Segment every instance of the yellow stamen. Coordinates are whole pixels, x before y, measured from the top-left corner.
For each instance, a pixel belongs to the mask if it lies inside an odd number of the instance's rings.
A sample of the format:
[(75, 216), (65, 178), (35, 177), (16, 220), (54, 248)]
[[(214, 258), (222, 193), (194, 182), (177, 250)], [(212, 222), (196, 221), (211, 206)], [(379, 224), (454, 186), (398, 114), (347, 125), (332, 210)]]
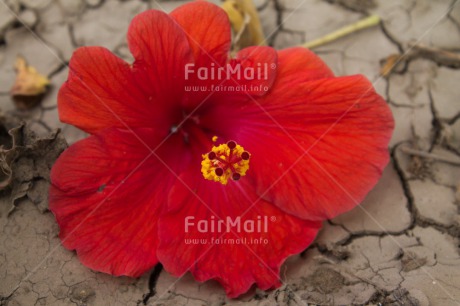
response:
[(202, 155), (203, 158), (201, 171), (204, 178), (210, 180), (221, 183), (225, 186), (227, 184), (229, 179), (238, 180), (243, 176), (244, 176), (249, 168), (250, 153), (244, 150), (244, 148), (233, 141), (230, 141), (225, 144), (221, 144), (217, 146), (213, 146), (210, 152)]

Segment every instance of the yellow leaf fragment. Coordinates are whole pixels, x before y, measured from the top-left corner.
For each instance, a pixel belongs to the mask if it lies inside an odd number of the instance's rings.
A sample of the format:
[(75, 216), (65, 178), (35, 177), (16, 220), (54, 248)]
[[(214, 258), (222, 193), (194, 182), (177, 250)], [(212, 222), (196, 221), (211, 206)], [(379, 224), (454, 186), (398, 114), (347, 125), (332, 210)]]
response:
[(225, 0), (221, 7), (226, 11), (232, 26), (233, 36), (232, 50), (236, 52), (246, 47), (260, 45), (265, 45), (265, 39), (257, 10), (252, 0)]
[(28, 65), (26, 61), (23, 57), (18, 55), (15, 63), (15, 67), (17, 74), (15, 82), (11, 88), (10, 93), (18, 108), (23, 110), (31, 108), (40, 102), (42, 97), (46, 93), (48, 85), (50, 85), (49, 79), (45, 76), (41, 74), (33, 67)]
[(46, 92), (46, 88), (50, 83), (49, 79), (45, 76), (41, 75), (34, 67), (28, 65), (26, 61), (22, 56), (18, 56), (15, 63), (15, 67), (17, 74), (16, 80), (11, 90), (11, 95), (38, 95), (42, 94)]

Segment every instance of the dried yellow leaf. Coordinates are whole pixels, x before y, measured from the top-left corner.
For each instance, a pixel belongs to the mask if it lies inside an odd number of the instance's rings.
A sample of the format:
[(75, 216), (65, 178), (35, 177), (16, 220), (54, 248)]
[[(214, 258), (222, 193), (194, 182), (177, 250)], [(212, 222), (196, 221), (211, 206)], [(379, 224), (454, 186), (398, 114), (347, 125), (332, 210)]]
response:
[(33, 67), (28, 65), (25, 59), (21, 56), (17, 56), (15, 67), (17, 74), (17, 76), (14, 84), (10, 91), (10, 93), (18, 108), (23, 110), (28, 109), (38, 104), (45, 93), (50, 82), (48, 78), (40, 73)]
[(225, 0), (221, 7), (226, 11), (232, 26), (233, 34), (233, 45), (232, 50), (236, 52), (246, 47), (258, 45), (265, 45), (265, 39), (257, 10), (252, 0)]

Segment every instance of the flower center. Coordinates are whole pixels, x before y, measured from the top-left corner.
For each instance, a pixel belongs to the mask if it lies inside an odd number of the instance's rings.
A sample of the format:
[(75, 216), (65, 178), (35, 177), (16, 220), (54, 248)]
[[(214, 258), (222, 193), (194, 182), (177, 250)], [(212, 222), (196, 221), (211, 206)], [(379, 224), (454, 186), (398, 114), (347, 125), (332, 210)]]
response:
[(217, 146), (213, 146), (209, 153), (202, 155), (203, 158), (201, 171), (205, 179), (211, 180), (226, 185), (229, 179), (238, 180), (243, 176), (244, 176), (249, 168), (250, 152), (245, 151), (243, 147), (239, 145), (234, 141), (229, 141), (229, 142)]

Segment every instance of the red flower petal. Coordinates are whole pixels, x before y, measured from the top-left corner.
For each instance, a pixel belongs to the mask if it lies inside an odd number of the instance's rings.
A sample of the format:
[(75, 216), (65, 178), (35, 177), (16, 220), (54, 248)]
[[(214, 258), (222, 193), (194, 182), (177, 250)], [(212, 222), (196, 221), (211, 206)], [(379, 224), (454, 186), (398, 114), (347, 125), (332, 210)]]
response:
[[(163, 12), (154, 10), (149, 10), (138, 15), (132, 20), (128, 32), (128, 45), (135, 59), (133, 66), (133, 70), (137, 72), (134, 81), (139, 86), (146, 92), (150, 93), (150, 98), (155, 104), (155, 111), (165, 117), (170, 114), (162, 109), (174, 108), (175, 111), (183, 97), (185, 78), (184, 68), (187, 63), (193, 63), (193, 55), (187, 40), (186, 36), (181, 28), (176, 21)], [(158, 109), (158, 104), (163, 105), (163, 108)]]
[[(198, 177), (199, 169), (194, 170), (181, 175), (181, 182), (177, 182), (170, 193), (168, 209), (161, 217), (159, 223), (159, 235), (161, 239), (158, 251), (158, 257), (168, 272), (178, 276), (190, 271), (199, 282), (214, 279), (223, 285), (229, 297), (236, 297), (246, 292), (255, 283), (264, 290), (280, 286), (279, 274), (280, 266), (288, 256), (302, 251), (311, 243), (321, 226), (318, 222), (304, 221), (286, 213), (267, 202), (259, 199), (247, 181), (231, 182), (226, 186)], [(234, 221), (241, 216), (241, 232), (235, 228), (233, 232), (225, 233), (225, 226), (219, 234), (217, 223), (219, 219), (226, 220), (228, 216)], [(249, 220), (254, 221), (254, 233), (244, 231), (244, 223)], [(223, 239), (247, 239), (243, 244), (223, 243)], [(208, 221), (208, 230), (204, 232), (197, 226), (200, 220)], [(187, 221), (193, 223), (186, 232)], [(211, 243), (212, 239), (221, 241), (221, 244)], [(187, 239), (194, 239), (201, 242), (195, 244)], [(211, 229), (211, 222), (215, 222), (214, 233)], [(249, 242), (259, 240), (258, 245)], [(260, 232), (257, 228), (260, 223)]]
[[(252, 47), (251, 49), (255, 48), (256, 52), (247, 52), (245, 48), (241, 53), (251, 54), (259, 62), (264, 62), (268, 63), (271, 61), (277, 65), (274, 71), (269, 70), (270, 73), (269, 78), (275, 77), (274, 84), (268, 84), (269, 88), (273, 87), (276, 88), (276, 92), (292, 92), (298, 84), (302, 84), (308, 81), (333, 77), (333, 73), (321, 59), (308, 49), (304, 48), (293, 48), (277, 51), (277, 59), (274, 59), (266, 49), (258, 49), (261, 47)], [(258, 108), (248, 95), (249, 93), (245, 93), (238, 95), (234, 93), (223, 92), (222, 94), (215, 95), (218, 101), (209, 101), (213, 108), (207, 108), (201, 122), (208, 130), (214, 130), (216, 134), (227, 139), (238, 135), (240, 127), (246, 125), (246, 120), (241, 116), (246, 110), (253, 111), (266, 120), (267, 117), (260, 108)], [(283, 103), (288, 102), (280, 99), (278, 103)], [(265, 51), (260, 56), (259, 51)], [(266, 99), (257, 102), (262, 103)]]
[(230, 65), (234, 68), (238, 69), (231, 75), (231, 79), (221, 84), (225, 88), (226, 85), (236, 89), (235, 92), (226, 90), (221, 91), (223, 95), (250, 95), (261, 96), (266, 94), (272, 86), (275, 80), (277, 73), (276, 69), (277, 65), (277, 54), (276, 50), (270, 47), (258, 46), (246, 48), (237, 53), (236, 57), (230, 61)]
[(258, 113), (262, 111), (258, 106), (248, 107), (238, 113), (242, 121), (238, 140), (252, 155), (249, 175), (257, 186), (257, 193), (287, 212), (309, 220), (320, 220), (333, 217), (351, 209), (359, 203), (376, 183), (389, 160), (388, 145), (393, 129), (393, 120), (391, 112), (383, 99), (375, 93), (369, 81), (361, 76), (317, 80), (298, 85), (292, 90), (286, 90), (287, 84), (280, 80), (269, 95), (258, 101), (263, 107), (265, 115)]
[(97, 47), (81, 48), (75, 52), (71, 60), (69, 79), (65, 85), (61, 88), (58, 100), (61, 120), (78, 127), (90, 133), (109, 127), (151, 127), (158, 126), (163, 129), (168, 128), (178, 119), (174, 117), (177, 112), (177, 108), (183, 96), (185, 63), (193, 62), (193, 56), (185, 35), (176, 22), (163, 12), (151, 10), (138, 15), (133, 19), (128, 32), (128, 40), (129, 46), (135, 58), (135, 62), (132, 66), (112, 54), (109, 50)]
[(216, 67), (223, 66), (227, 61), (231, 43), (231, 30), (229, 21), (225, 11), (216, 5), (205, 1), (196, 1), (180, 6), (169, 14), (179, 24), (186, 36), (194, 55), (196, 67), (207, 67), (214, 63)]
[[(278, 51), (278, 81), (276, 85), (280, 87), (285, 85), (286, 89), (291, 88), (296, 84), (318, 79), (334, 77), (333, 73), (325, 63), (315, 54), (306, 48), (294, 47)], [(281, 87), (277, 90), (282, 90)]]
[[(50, 190), (50, 209), (54, 214), (60, 227), (60, 237), (64, 246), (69, 249), (76, 250), (81, 261), (87, 266), (95, 270), (116, 275), (126, 275), (136, 277), (145, 272), (157, 263), (156, 250), (158, 242), (157, 229), (157, 220), (163, 204), (166, 200), (164, 190), (168, 189), (173, 179), (169, 172), (132, 133), (115, 129), (111, 129), (85, 139), (73, 145), (62, 154), (52, 169), (51, 176), (52, 186)], [(149, 129), (135, 131), (140, 138), (146, 140), (149, 145), (159, 141), (161, 137), (152, 133)], [(174, 148), (164, 145), (170, 157), (174, 159)]]
[(58, 99), (59, 113), (61, 121), (71, 124), (91, 134), (108, 127), (122, 127), (126, 124), (131, 127), (148, 126), (153, 126), (153, 122), (158, 122), (162, 117), (152, 109), (154, 102), (149, 100), (148, 95), (140, 90), (139, 86), (133, 80), (134, 75), (129, 64), (114, 55), (107, 49), (100, 47), (83, 47), (75, 51), (69, 64), (70, 68), (68, 81), (61, 87)]
[[(186, 97), (182, 102), (184, 108), (190, 112), (194, 111), (198, 105), (209, 98), (212, 93), (212, 88), (202, 89), (222, 82), (210, 76), (211, 72), (216, 70), (221, 67), (225, 67), (228, 60), (231, 42), (231, 30), (229, 21), (226, 13), (218, 6), (205, 1), (196, 1), (181, 6), (174, 10), (170, 15), (182, 29), (186, 36), (193, 53), (195, 61), (190, 67), (183, 66), (184, 75), (187, 81), (188, 88), (199, 88), (199, 90), (189, 90)], [(206, 73), (208, 77), (204, 77), (199, 73), (200, 69)]]

